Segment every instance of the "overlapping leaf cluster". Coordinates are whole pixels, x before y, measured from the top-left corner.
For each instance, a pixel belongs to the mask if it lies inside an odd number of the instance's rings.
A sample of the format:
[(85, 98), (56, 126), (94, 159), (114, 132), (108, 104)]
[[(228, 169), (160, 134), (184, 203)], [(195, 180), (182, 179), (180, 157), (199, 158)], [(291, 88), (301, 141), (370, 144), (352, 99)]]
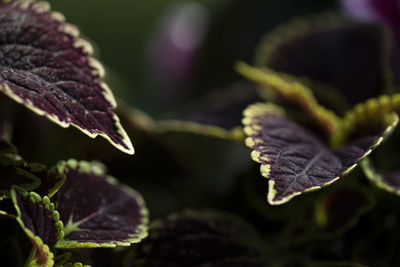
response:
[[(398, 64), (394, 59), (399, 46), (395, 34), (381, 25), (357, 22), (342, 15), (328, 13), (296, 20), (266, 35), (256, 51), (254, 67), (240, 61), (234, 68), (248, 81), (235, 82), (173, 113), (164, 120), (156, 121), (146, 114), (123, 103), (114, 113), (116, 102), (110, 90), (103, 80), (104, 70), (100, 63), (92, 57), (93, 49), (90, 43), (80, 38), (76, 27), (66, 23), (61, 13), (51, 11), (47, 3), (28, 0), (0, 1), (0, 91), (19, 103), (65, 128), (72, 125), (91, 137), (103, 136), (124, 153), (133, 154), (133, 147), (116, 114), (125, 122), (128, 130), (138, 131), (153, 144), (145, 149), (143, 164), (165, 180), (163, 186), (186, 197), (184, 202), (201, 195), (204, 188), (227, 198), (212, 207), (239, 211), (262, 229), (263, 235), (241, 219), (223, 212), (187, 210), (156, 220), (149, 226), (149, 214), (141, 194), (107, 174), (105, 166), (101, 163), (75, 160), (61, 161), (50, 169), (41, 164), (26, 162), (9, 142), (12, 138), (7, 116), (0, 113), (0, 222), (9, 231), (1, 232), (2, 248), (9, 246), (27, 259), (26, 266), (83, 266), (84, 262), (96, 265), (152, 266), (309, 266), (321, 262), (318, 257), (304, 258), (294, 249), (286, 253), (286, 248), (321, 239), (331, 240), (356, 224), (359, 217), (371, 210), (376, 203), (367, 186), (349, 182), (325, 193), (294, 201), (278, 209), (268, 206), (265, 200), (272, 205), (284, 204), (295, 196), (327, 186), (348, 174), (360, 164), (365, 176), (379, 187), (400, 196), (400, 174), (395, 170), (398, 151), (394, 148), (397, 143), (400, 102)], [(164, 133), (184, 132), (210, 137), (234, 142), (240, 149), (225, 152), (227, 165), (215, 163), (224, 174), (221, 188), (211, 175), (204, 175), (203, 156), (180, 139), (168, 147), (163, 144)], [(261, 175), (268, 179), (267, 186), (249, 179), (258, 175), (238, 156), (244, 144), (252, 149), (251, 158), (259, 164)], [(180, 151), (184, 156), (177, 166), (187, 179), (175, 186), (176, 178), (170, 162), (164, 163), (165, 155), (175, 157)], [(128, 169), (130, 180), (137, 169), (131, 169), (131, 162), (120, 159), (114, 164), (123, 170)], [(237, 176), (245, 177), (244, 185), (228, 187)], [(154, 190), (164, 205), (170, 205), (161, 191)], [(130, 249), (106, 251), (100, 248), (127, 247), (133, 245)], [(385, 142), (390, 151), (373, 151)], [(306, 250), (319, 255), (319, 244)], [(193, 177), (200, 177), (204, 187), (200, 187)], [(351, 258), (341, 254), (331, 261)], [(28, 243), (31, 250), (29, 256), (23, 247)], [(146, 177), (152, 187), (156, 177)], [(354, 266), (343, 260), (340, 266)]]

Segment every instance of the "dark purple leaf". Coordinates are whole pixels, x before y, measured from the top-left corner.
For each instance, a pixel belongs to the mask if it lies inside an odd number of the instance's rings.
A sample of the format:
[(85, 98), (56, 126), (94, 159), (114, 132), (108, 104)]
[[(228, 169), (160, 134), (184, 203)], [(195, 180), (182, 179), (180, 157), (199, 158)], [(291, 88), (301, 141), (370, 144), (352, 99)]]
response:
[(331, 150), (309, 131), (285, 118), (283, 111), (271, 104), (257, 103), (245, 109), (243, 123), (245, 127), (245, 133), (249, 136), (246, 140), (246, 144), (253, 149), (252, 156), (253, 160), (261, 164), (261, 174), (268, 179), (268, 203), (275, 205), (282, 204), (294, 197), (308, 191), (315, 190), (332, 183), (351, 171), (359, 161), (369, 154), (394, 129), (398, 122), (397, 114), (391, 114), (391, 119), (384, 131), (379, 134), (361, 137), (350, 144), (335, 150)]
[(73, 26), (65, 23), (62, 14), (50, 12), (49, 3), (42, 2), (19, 0), (0, 2), (0, 90), (18, 102), (23, 104), (38, 114), (46, 117), (63, 127), (74, 126), (93, 138), (99, 135), (104, 137), (121, 150), (133, 155), (133, 148), (129, 139), (112, 110), (116, 105), (111, 91), (102, 80), (104, 73), (102, 66), (91, 55), (93, 49), (89, 43), (80, 39), (78, 30)]
[(22, 168), (39, 179), (41, 183), (40, 183), (39, 187), (35, 188), (33, 191), (37, 193), (41, 196), (48, 196), (50, 199), (63, 184), (65, 180), (65, 176), (56, 172), (55, 170), (48, 170), (46, 166), (41, 164), (33, 163), (29, 163), (31, 164), (27, 164)]
[(14, 186), (11, 192), (11, 197), (17, 212), (17, 221), (20, 225), (22, 229), (31, 241), (34, 247), (34, 256), (32, 261), (37, 264), (36, 266), (53, 266), (54, 261), (53, 254), (50, 250), (63, 235), (62, 229), (63, 225), (61, 221), (59, 221), (59, 216), (58, 212), (54, 210), (54, 204), (51, 203), (48, 197), (41, 198), (38, 194), (31, 192), (29, 193)]
[(211, 212), (200, 212), (189, 211), (172, 215), (164, 219), (154, 223), (151, 227), (149, 233), (149, 237), (139, 244), (133, 247), (126, 261), (129, 266), (220, 266), (224, 266), (224, 263), (233, 262), (259, 262), (259, 265), (225, 265), (228, 266), (265, 266), (265, 262), (260, 257), (263, 249), (259, 244), (257, 233), (246, 223), (237, 218), (227, 214)]
[(56, 203), (56, 207), (60, 214), (62, 220), (65, 224), (64, 231), (65, 235), (64, 239), (57, 243), (56, 248), (100, 247), (130, 246), (130, 244), (140, 242), (147, 234), (148, 213), (143, 200), (139, 193), (128, 187), (118, 183), (115, 179), (106, 175), (103, 166), (98, 163), (78, 162), (74, 160), (59, 163), (57, 167), (60, 173), (66, 175), (66, 181), (54, 197)]
[(17, 185), (27, 190), (32, 190), (38, 188), (40, 184), (40, 180), (34, 175), (23, 169), (27, 165), (22, 161), (16, 161), (4, 155), (0, 155), (0, 198), (8, 197), (10, 190), (13, 185)]
[(385, 35), (383, 30), (377, 26), (347, 22), (341, 17), (323, 14), (325, 15), (301, 20), (296, 20), (266, 36), (262, 43), (256, 56), (257, 65), (270, 68), (276, 71), (280, 71), (300, 77), (306, 77), (335, 87), (344, 95), (351, 104), (359, 102), (382, 93), (387, 86), (386, 73), (387, 68), (384, 64), (386, 54), (384, 50), (385, 42)]
[(172, 119), (164, 120), (159, 123), (162, 132), (169, 131), (177, 131), (190, 132), (208, 135), (225, 139), (243, 139), (243, 135), (240, 123), (243, 109), (250, 104), (262, 99), (253, 85), (241, 82), (232, 84), (226, 88), (214, 90), (199, 101), (192, 103), (185, 108), (178, 111)]

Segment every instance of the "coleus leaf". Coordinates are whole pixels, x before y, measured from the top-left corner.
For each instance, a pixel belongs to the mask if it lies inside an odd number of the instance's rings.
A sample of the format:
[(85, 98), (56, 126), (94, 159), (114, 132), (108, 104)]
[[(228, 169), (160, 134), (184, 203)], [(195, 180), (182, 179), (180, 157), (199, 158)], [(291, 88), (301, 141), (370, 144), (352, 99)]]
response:
[[(383, 126), (378, 124), (380, 123), (382, 117), (391, 112), (398, 112), (400, 105), (400, 94), (395, 94), (390, 96), (386, 95), (371, 99), (363, 103), (356, 105), (354, 109), (346, 113), (343, 120), (343, 130), (336, 143), (345, 142), (350, 139), (354, 139), (354, 137), (372, 130)], [(373, 157), (363, 160), (361, 166), (366, 176), (377, 186), (392, 193), (400, 195), (400, 175), (399, 166), (397, 162), (397, 149), (398, 145), (399, 131), (395, 131), (393, 135), (388, 141), (389, 142), (374, 154)], [(385, 165), (385, 170), (379, 170), (374, 167), (375, 163), (375, 159), (383, 158), (377, 162), (377, 166)]]
[[(139, 244), (133, 247), (125, 260), (126, 266), (235, 266), (266, 266), (266, 260), (261, 258), (263, 247), (259, 244), (258, 235), (247, 223), (231, 215), (214, 212), (205, 212), (187, 211), (185, 212), (171, 215), (164, 219), (154, 222), (150, 228), (149, 237)], [(235, 262), (239, 263), (237, 265), (233, 264)]]
[(16, 220), (31, 241), (34, 247), (30, 259), (28, 259), (27, 266), (53, 266), (54, 262), (54, 255), (50, 250), (63, 235), (63, 224), (59, 219), (60, 217), (57, 211), (55, 211), (54, 206), (50, 201), (48, 197), (41, 198), (39, 195), (33, 192), (28, 193), (28, 192), (18, 187), (14, 186), (11, 191), (11, 198), (14, 204), (17, 214)]
[(25, 170), (35, 176), (40, 180), (40, 185), (32, 191), (37, 193), (41, 196), (48, 196), (50, 199), (54, 195), (65, 182), (65, 175), (59, 173), (54, 169), (48, 170), (46, 166), (42, 164), (34, 163), (29, 163), (21, 168)]
[(389, 86), (386, 74), (389, 68), (387, 60), (387, 40), (384, 30), (374, 25), (366, 24), (357, 24), (337, 15), (324, 14), (302, 19), (298, 19), (278, 28), (263, 39), (255, 56), (256, 65), (266, 67), (300, 77), (306, 77), (336, 87), (346, 98), (350, 104), (360, 102), (383, 92)]
[(368, 179), (372, 182), (378, 187), (396, 195), (400, 195), (400, 170), (380, 171), (375, 168), (370, 160), (366, 159), (361, 163), (361, 165), (363, 170)]
[(311, 117), (313, 122), (318, 124), (317, 126), (324, 136), (329, 137), (336, 134), (340, 126), (340, 119), (331, 111), (326, 109), (318, 103), (311, 89), (310, 89), (289, 75), (281, 74), (268, 69), (264, 69), (253, 67), (241, 62), (239, 62), (236, 66), (237, 71), (248, 79), (262, 86), (261, 91), (264, 90), (273, 94), (278, 97), (278, 102), (283, 102), (287, 105), (292, 106), (296, 106), (300, 108), (300, 114), (304, 113), (308, 115), (307, 118)]
[(164, 120), (159, 122), (159, 131), (162, 132), (176, 131), (181, 132), (188, 132), (215, 137), (223, 139), (242, 140), (244, 139), (242, 128), (240, 124), (242, 110), (250, 104), (262, 100), (255, 87), (248, 83), (238, 82), (230, 85), (225, 88), (213, 90), (201, 99), (191, 104), (186, 108), (179, 111), (170, 119)]
[(315, 190), (332, 183), (351, 171), (361, 159), (365, 157), (388, 136), (398, 123), (398, 116), (394, 113), (389, 114), (387, 127), (380, 134), (363, 136), (349, 144), (334, 150), (331, 150), (309, 131), (286, 118), (283, 111), (277, 105), (258, 103), (250, 106), (244, 111), (243, 123), (245, 127), (245, 133), (249, 136), (246, 140), (246, 145), (253, 149), (251, 155), (253, 160), (261, 164), (261, 174), (268, 179), (268, 202), (273, 205), (283, 204), (296, 196), (308, 191)]
[(57, 165), (59, 172), (66, 176), (66, 182), (56, 194), (54, 197), (56, 203), (56, 207), (60, 214), (61, 220), (65, 223), (64, 232), (66, 236), (56, 244), (56, 248), (80, 248), (128, 246), (133, 243), (140, 242), (147, 234), (148, 213), (143, 200), (139, 193), (128, 187), (118, 183), (115, 179), (106, 174), (103, 166), (99, 163), (79, 162), (75, 160), (70, 160), (67, 162), (61, 162)]
[(23, 161), (16, 161), (4, 155), (0, 155), (0, 198), (9, 197), (11, 187), (16, 184), (26, 190), (31, 190), (35, 189), (39, 187), (41, 182), (36, 176), (24, 169), (26, 165)]
[(10, 189), (13, 185), (17, 185), (28, 191), (34, 191), (41, 196), (45, 196), (52, 197), (57, 190), (61, 187), (65, 180), (65, 176), (56, 172), (55, 170), (48, 170), (46, 166), (42, 164), (25, 162), (17, 153), (16, 149), (10, 144), (4, 140), (0, 140), (1, 145), (3, 141), (4, 146), (0, 148), (0, 197), (8, 197)]
[(126, 153), (133, 154), (134, 150), (129, 138), (120, 124), (118, 118), (112, 110), (116, 105), (114, 98), (109, 88), (102, 80), (104, 73), (103, 67), (91, 55), (93, 49), (89, 43), (79, 38), (79, 32), (75, 27), (64, 22), (64, 18), (60, 13), (50, 12), (49, 3), (24, 0), (12, 0), (0, 2), (0, 44), (1, 48), (0, 87), (1, 91), (19, 103), (23, 104), (36, 113), (44, 116), (63, 127), (74, 126), (91, 137), (103, 136), (115, 146)]

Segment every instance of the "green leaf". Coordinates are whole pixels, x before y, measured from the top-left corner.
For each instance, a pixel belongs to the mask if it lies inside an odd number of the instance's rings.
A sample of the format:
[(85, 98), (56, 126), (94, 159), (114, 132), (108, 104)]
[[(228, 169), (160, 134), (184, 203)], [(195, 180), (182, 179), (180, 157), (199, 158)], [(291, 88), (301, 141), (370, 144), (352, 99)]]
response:
[(272, 104), (259, 103), (249, 106), (244, 112), (244, 117), (245, 133), (249, 136), (246, 140), (246, 145), (253, 149), (251, 156), (253, 160), (261, 164), (261, 175), (268, 179), (268, 202), (273, 205), (283, 204), (296, 196), (306, 192), (319, 189), (332, 183), (355, 168), (359, 161), (371, 153), (392, 131), (398, 123), (398, 116), (394, 113), (389, 114), (385, 117), (387, 121), (386, 127), (376, 135), (364, 135), (337, 149), (331, 150), (309, 131), (286, 118), (282, 109)]
[(151, 225), (148, 238), (136, 246), (132, 247), (130, 252), (125, 260), (126, 266), (219, 266), (266, 266), (266, 260), (262, 258), (264, 247), (260, 243), (259, 237), (252, 227), (237, 217), (227, 214), (209, 211), (205, 212), (187, 211), (180, 213), (171, 215), (164, 219), (156, 221)]
[(14, 186), (11, 191), (11, 198), (17, 213), (16, 219), (24, 232), (33, 244), (32, 256), (28, 259), (27, 266), (53, 266), (54, 262), (54, 254), (50, 251), (56, 242), (62, 238), (63, 234), (63, 224), (59, 219), (60, 217), (58, 212), (54, 208), (54, 204), (50, 202), (48, 197), (41, 198), (39, 195), (33, 192), (28, 193), (28, 192), (18, 187)]
[(50, 12), (50, 5), (46, 2), (41, 2), (25, 0), (0, 1), (0, 33), (1, 45), (0, 91), (38, 114), (46, 117), (57, 124), (65, 128), (71, 125), (93, 138), (99, 135), (107, 139), (120, 150), (132, 155), (134, 151), (130, 139), (126, 134), (113, 110), (116, 103), (111, 91), (103, 81), (104, 69), (98, 61), (91, 57), (93, 49), (89, 43), (79, 38), (79, 32), (76, 27), (65, 23), (65, 19), (60, 12)]
[(140, 194), (128, 187), (119, 183), (113, 178), (107, 175), (105, 171), (104, 166), (98, 163), (91, 163), (83, 161), (70, 160), (67, 162), (61, 162), (57, 165), (58, 171), (66, 176), (66, 182), (56, 194), (54, 197), (56, 203), (56, 207), (60, 214), (61, 220), (65, 223), (64, 232), (66, 236), (56, 244), (56, 248), (83, 248), (106, 247), (127, 246), (139, 242), (147, 236), (148, 213), (143, 199)]

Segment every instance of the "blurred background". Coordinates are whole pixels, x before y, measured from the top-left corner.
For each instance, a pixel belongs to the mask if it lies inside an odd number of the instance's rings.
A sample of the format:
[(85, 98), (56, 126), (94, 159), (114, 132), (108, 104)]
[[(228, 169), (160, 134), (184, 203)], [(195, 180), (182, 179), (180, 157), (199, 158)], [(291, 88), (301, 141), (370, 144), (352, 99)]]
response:
[(126, 0), (56, 0), (51, 2), (53, 9), (63, 12), (68, 22), (77, 25), (85, 36), (95, 45), (98, 57), (107, 68), (107, 78), (114, 93), (128, 103), (143, 110), (156, 117), (160, 116), (167, 110), (208, 90), (226, 85), (238, 78), (233, 69), (233, 64), (240, 59), (251, 63), (255, 47), (265, 33), (269, 30), (293, 17), (337, 8), (338, 2), (331, 0), (324, 1), (314, 0), (282, 0), (278, 1), (260, 0), (208, 0), (186, 1), (164, 0), (132, 1)]

